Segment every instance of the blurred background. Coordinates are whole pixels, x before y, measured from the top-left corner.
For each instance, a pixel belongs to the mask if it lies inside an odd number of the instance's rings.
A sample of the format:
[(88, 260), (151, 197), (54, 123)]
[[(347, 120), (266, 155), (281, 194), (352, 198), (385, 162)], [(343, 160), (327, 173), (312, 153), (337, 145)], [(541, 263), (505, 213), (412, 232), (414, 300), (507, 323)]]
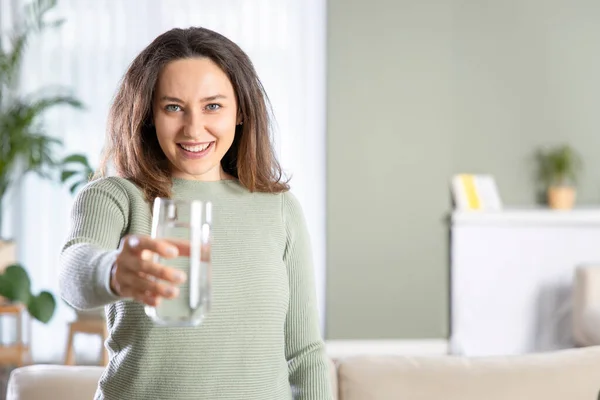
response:
[[(331, 354), (383, 353), (491, 355), (516, 354), (579, 346), (573, 320), (576, 312), (574, 277), (578, 269), (600, 263), (600, 116), (600, 3), (587, 0), (393, 0), (224, 0), (220, 1), (112, 0), (58, 0), (47, 14), (48, 19), (64, 19), (63, 25), (34, 34), (27, 44), (13, 95), (22, 96), (60, 86), (82, 102), (84, 108), (57, 106), (40, 115), (45, 134), (62, 140), (55, 157), (82, 154), (95, 168), (104, 142), (107, 111), (119, 81), (131, 61), (155, 36), (172, 27), (202, 26), (218, 31), (239, 44), (251, 57), (274, 106), (276, 147), (285, 171), (293, 176), (291, 186), (304, 208), (312, 238), (322, 331)], [(29, 173), (20, 175), (2, 200), (2, 237), (16, 242), (16, 258), (30, 274), (32, 291), (57, 293), (58, 253), (66, 235), (73, 195), (59, 174), (48, 180)], [(78, 317), (58, 298), (56, 312), (48, 323), (31, 320), (30, 349), (34, 363), (63, 363), (71, 324)], [(0, 27), (5, 35), (20, 25), (28, 0), (0, 0)], [(77, 363), (97, 363), (101, 338), (86, 334), (76, 337), (74, 346)], [(2, 324), (3, 339), (15, 336), (9, 323)], [(4, 35), (2, 45), (7, 52), (11, 43)], [(2, 98), (4, 110), (9, 97)]]

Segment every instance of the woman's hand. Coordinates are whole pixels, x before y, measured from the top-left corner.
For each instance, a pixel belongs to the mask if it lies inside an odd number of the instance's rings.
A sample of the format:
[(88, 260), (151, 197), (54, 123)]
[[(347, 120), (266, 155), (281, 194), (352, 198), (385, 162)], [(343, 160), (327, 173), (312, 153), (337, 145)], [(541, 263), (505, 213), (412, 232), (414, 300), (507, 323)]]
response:
[(123, 247), (112, 268), (110, 284), (111, 290), (119, 296), (131, 298), (151, 306), (156, 306), (161, 298), (175, 298), (179, 293), (179, 289), (173, 284), (179, 284), (185, 281), (186, 277), (182, 271), (152, 262), (154, 253), (165, 258), (174, 258), (180, 254), (189, 253), (189, 247), (171, 241), (153, 239), (147, 236), (136, 235), (125, 237)]

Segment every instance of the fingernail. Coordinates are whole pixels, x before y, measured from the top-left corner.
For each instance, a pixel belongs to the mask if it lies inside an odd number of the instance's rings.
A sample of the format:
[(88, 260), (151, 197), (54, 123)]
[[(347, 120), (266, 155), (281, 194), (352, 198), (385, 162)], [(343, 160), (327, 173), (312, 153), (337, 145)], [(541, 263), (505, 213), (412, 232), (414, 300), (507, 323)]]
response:
[(177, 247), (171, 246), (169, 246), (166, 250), (167, 255), (171, 256), (173, 257), (178, 255), (178, 251)]
[(178, 289), (173, 287), (170, 287), (166, 289), (166, 292), (167, 296), (176, 296), (178, 293)]
[(180, 282), (184, 282), (186, 279), (186, 275), (185, 273), (181, 271), (176, 271), (174, 275), (175, 279)]
[(140, 242), (138, 237), (136, 236), (132, 236), (128, 239), (128, 243), (130, 247), (134, 248), (138, 246)]

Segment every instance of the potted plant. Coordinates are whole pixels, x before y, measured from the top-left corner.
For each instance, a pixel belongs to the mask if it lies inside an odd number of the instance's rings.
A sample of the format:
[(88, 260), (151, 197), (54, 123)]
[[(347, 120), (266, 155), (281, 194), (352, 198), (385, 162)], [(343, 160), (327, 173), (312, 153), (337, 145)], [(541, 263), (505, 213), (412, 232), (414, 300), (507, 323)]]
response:
[[(78, 154), (60, 158), (56, 154), (63, 144), (59, 139), (46, 135), (42, 117), (47, 110), (59, 106), (82, 108), (81, 102), (68, 94), (55, 91), (50, 96), (48, 90), (25, 95), (19, 92), (18, 85), (19, 73), (27, 43), (34, 34), (39, 34), (48, 28), (59, 27), (63, 21), (46, 21), (46, 13), (55, 7), (57, 0), (35, 0), (26, 6), (21, 23), (11, 33), (0, 32), (0, 271), (5, 270), (0, 277), (0, 295), (6, 299), (25, 303), (33, 317), (43, 322), (48, 322), (54, 311), (55, 301), (53, 296), (46, 291), (35, 297), (30, 291), (30, 279), (25, 269), (15, 262), (15, 242), (2, 237), (2, 205), (9, 188), (24, 175), (33, 172), (44, 178), (60, 180), (64, 182), (70, 181), (80, 173), (86, 173), (90, 168), (85, 156)], [(70, 187), (73, 193), (81, 183), (81, 179)], [(46, 310), (40, 313), (35, 310)]]
[(45, 323), (49, 322), (53, 315), (56, 307), (56, 302), (53, 295), (47, 291), (42, 291), (36, 295), (31, 292), (31, 282), (27, 272), (20, 264), (12, 264), (6, 268), (0, 276), (0, 293), (7, 301), (23, 303), (31, 316), (41, 322)]
[(583, 163), (580, 154), (572, 147), (566, 144), (552, 147), (545, 150), (541, 149), (537, 152), (538, 172), (538, 178), (545, 191), (548, 205), (553, 209), (569, 209), (573, 208), (576, 198), (576, 187)]

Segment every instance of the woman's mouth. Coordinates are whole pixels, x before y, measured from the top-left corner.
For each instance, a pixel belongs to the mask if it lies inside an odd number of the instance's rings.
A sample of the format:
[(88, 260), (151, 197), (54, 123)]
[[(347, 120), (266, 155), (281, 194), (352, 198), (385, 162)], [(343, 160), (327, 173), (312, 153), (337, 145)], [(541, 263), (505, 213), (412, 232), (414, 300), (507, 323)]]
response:
[(176, 143), (179, 149), (183, 156), (187, 158), (194, 159), (201, 158), (207, 155), (214, 147), (215, 141), (210, 141), (212, 142), (194, 143), (187, 142), (183, 143)]

